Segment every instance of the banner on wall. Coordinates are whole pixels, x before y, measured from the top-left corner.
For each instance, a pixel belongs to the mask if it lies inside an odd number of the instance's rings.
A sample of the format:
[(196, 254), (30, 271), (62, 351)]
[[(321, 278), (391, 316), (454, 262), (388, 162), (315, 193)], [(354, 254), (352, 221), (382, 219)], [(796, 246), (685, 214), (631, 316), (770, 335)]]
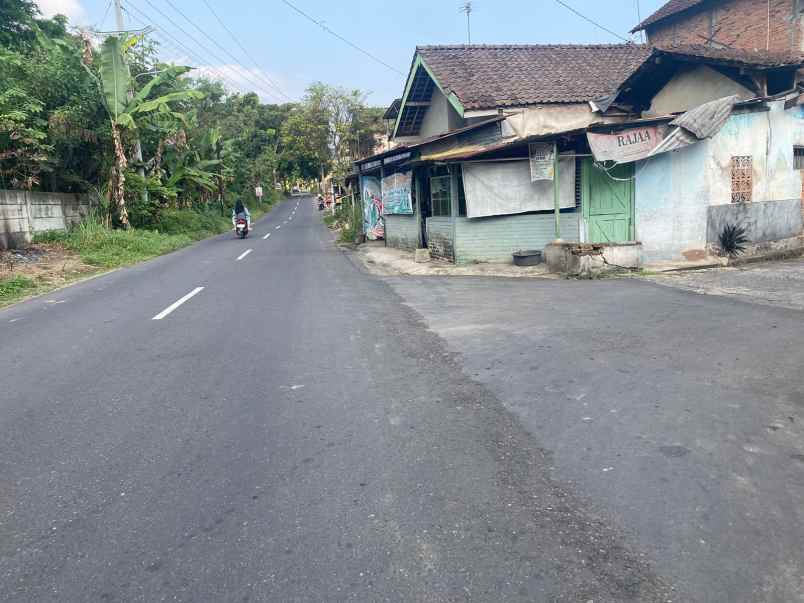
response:
[(618, 163), (625, 163), (647, 158), (653, 154), (665, 137), (666, 128), (653, 125), (626, 129), (609, 133), (587, 133), (588, 141), (596, 161), (614, 161)]
[[(463, 176), (467, 213), (467, 218), (474, 218), (554, 210), (555, 204), (554, 182), (544, 180), (532, 181), (528, 160), (494, 163), (467, 163), (463, 165)], [(560, 208), (575, 208), (575, 155), (559, 157), (559, 172), (558, 179)]]
[(387, 215), (398, 214), (413, 214), (411, 189), (412, 185), (412, 171), (398, 172), (386, 176), (382, 180), (382, 194), (383, 214)]
[(368, 240), (376, 240), (384, 238), (383, 205), (380, 178), (372, 176), (361, 176), (361, 185), (363, 205), (363, 213), (364, 231)]

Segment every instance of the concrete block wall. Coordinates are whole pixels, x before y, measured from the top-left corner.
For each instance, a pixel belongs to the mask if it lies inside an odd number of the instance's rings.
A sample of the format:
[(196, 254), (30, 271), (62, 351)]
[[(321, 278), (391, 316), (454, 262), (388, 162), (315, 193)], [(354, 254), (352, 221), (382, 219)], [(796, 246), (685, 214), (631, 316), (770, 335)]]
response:
[(427, 220), (427, 229), (428, 247), (432, 257), (452, 261), (454, 260), (453, 218), (447, 217), (429, 217)]
[(44, 193), (13, 190), (0, 190), (0, 249), (5, 249), (24, 246), (30, 243), (35, 233), (53, 230), (63, 230), (81, 221), (89, 212), (89, 201), (86, 195), (59, 193)]
[[(512, 215), (483, 218), (457, 218), (455, 250), (457, 263), (484, 262), (511, 262), (513, 252), (521, 250), (542, 250), (547, 244), (555, 239), (555, 221), (553, 212), (534, 214)], [(561, 238), (566, 241), (579, 241), (579, 220), (580, 212), (562, 212), (560, 216)]]
[[(701, 44), (715, 32), (717, 42), (731, 47), (749, 50), (765, 49), (769, 40), (771, 52), (792, 52), (801, 50), (802, 35), (801, 30), (802, 17), (796, 11), (797, 2), (793, 0), (728, 0), (701, 4), (701, 8), (690, 10), (647, 28), (649, 42), (654, 46), (669, 47), (678, 44)], [(768, 12), (770, 8), (770, 35), (768, 38)]]
[(419, 246), (419, 223), (416, 215), (385, 215), (385, 236), (387, 244), (390, 247), (414, 251)]
[(744, 203), (711, 206), (707, 208), (707, 243), (711, 245), (719, 245), (719, 236), (727, 224), (745, 227), (747, 239), (752, 243), (761, 243), (781, 240), (801, 236), (802, 229), (801, 200), (797, 199)]

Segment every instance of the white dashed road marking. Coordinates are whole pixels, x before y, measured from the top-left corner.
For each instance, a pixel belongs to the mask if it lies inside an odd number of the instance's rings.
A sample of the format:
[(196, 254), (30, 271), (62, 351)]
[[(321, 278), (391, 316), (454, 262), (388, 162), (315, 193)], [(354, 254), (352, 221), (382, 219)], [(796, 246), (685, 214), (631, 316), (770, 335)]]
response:
[(152, 318), (152, 320), (161, 320), (163, 319), (183, 304), (202, 291), (205, 287), (198, 287), (192, 291), (175, 302), (169, 306), (164, 310)]
[(253, 250), (254, 249), (248, 249), (235, 259), (237, 260), (235, 261), (239, 261), (243, 259), (250, 254)]
[(271, 233), (266, 234), (263, 238), (263, 240), (264, 240), (268, 239), (271, 235)]
[(276, 227), (276, 231), (277, 230), (281, 228), (281, 225), (277, 225)]

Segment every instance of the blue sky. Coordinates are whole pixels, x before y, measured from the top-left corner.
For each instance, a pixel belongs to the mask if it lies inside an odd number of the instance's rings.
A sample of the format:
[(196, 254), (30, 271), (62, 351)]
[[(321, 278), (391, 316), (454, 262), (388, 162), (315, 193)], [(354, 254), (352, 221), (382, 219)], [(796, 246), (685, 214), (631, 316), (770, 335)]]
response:
[[(264, 100), (283, 100), (276, 87), (293, 99), (299, 98), (309, 82), (318, 81), (367, 91), (369, 104), (385, 106), (402, 92), (404, 77), (368, 58), (299, 15), (280, 0), (207, 0), (246, 50), (248, 57), (222, 28), (202, 0), (123, 0), (129, 15), (152, 24), (160, 30), (156, 35), (168, 40), (164, 57), (208, 70), (209, 74), (226, 76), (229, 87), (256, 88)], [(466, 18), (459, 10), (460, 0), (412, 0), (391, 2), (382, 0), (291, 0), (295, 5), (336, 32), (406, 74), (416, 45), (466, 42)], [(509, 0), (503, 4), (496, 0), (475, 0), (472, 21), (472, 43), (612, 43), (620, 40), (590, 24), (552, 0)], [(637, 23), (637, 0), (564, 0), (580, 12), (626, 38), (629, 30)], [(65, 12), (73, 22), (93, 25), (104, 31), (115, 27), (109, 0), (38, 0), (44, 13)], [(665, 0), (638, 0), (643, 18), (661, 6)], [(171, 7), (171, 3), (224, 48), (216, 47)], [(187, 33), (181, 32), (153, 7), (159, 8)]]

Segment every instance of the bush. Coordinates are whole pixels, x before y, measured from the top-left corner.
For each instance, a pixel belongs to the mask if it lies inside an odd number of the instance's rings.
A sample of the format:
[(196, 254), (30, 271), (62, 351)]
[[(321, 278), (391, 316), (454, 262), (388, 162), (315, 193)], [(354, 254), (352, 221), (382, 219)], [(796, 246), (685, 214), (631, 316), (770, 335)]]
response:
[(22, 276), (15, 276), (5, 279), (0, 279), (0, 303), (10, 301), (23, 296), (27, 293), (36, 288), (36, 283), (32, 279)]
[(221, 216), (219, 211), (211, 210), (178, 210), (171, 209), (162, 211), (156, 225), (159, 232), (174, 235), (187, 235), (197, 240), (221, 233), (229, 228), (231, 223), (228, 217)]

